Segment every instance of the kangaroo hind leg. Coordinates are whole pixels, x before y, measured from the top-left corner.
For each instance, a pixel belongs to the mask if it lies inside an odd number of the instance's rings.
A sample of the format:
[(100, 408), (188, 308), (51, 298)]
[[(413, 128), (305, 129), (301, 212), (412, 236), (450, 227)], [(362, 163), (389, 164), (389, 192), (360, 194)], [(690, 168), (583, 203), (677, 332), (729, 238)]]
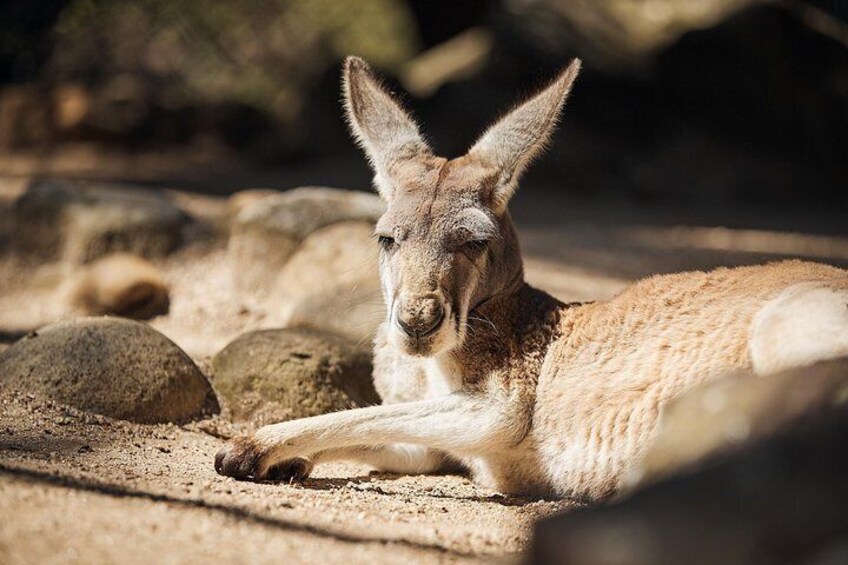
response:
[(758, 374), (767, 374), (824, 360), (848, 355), (848, 279), (825, 282), (806, 282), (793, 285), (765, 305), (755, 316), (750, 331), (749, 349), (754, 369)]

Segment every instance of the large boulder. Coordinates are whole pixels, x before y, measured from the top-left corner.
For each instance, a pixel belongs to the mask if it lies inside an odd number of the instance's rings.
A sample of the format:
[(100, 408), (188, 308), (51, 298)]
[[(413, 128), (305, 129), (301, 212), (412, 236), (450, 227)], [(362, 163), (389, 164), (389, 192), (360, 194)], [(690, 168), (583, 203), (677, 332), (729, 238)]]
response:
[(373, 342), (378, 326), (386, 319), (386, 310), (380, 290), (363, 285), (354, 288), (342, 286), (311, 294), (290, 305), (285, 312), (285, 325), (291, 327), (307, 327), (340, 335), (360, 345), (369, 345)]
[(368, 352), (337, 336), (306, 329), (256, 330), (240, 336), (212, 359), (212, 370), (216, 389), (226, 402), (235, 420), (247, 421), (259, 425), (318, 415), (357, 406), (377, 404), (380, 400), (373, 386), (371, 358)]
[(307, 236), (319, 229), (340, 222), (359, 222), (372, 226), (384, 211), (384, 203), (374, 195), (356, 191), (326, 188), (304, 187), (285, 192), (247, 200), (241, 204), (231, 226), (229, 250), (234, 268), (234, 278), (238, 288), (247, 292), (267, 292), (274, 284), (282, 268)]
[(677, 398), (665, 407), (656, 436), (644, 457), (631, 469), (627, 482), (630, 487), (643, 486), (733, 451), (741, 449), (790, 425), (805, 415), (819, 411), (829, 406), (848, 401), (848, 359), (841, 359), (790, 370), (763, 377), (744, 372), (728, 376), (695, 389)]
[(0, 353), (0, 383), (25, 391), (42, 394), (62, 403), (110, 417), (142, 423), (186, 422), (219, 412), (218, 402), (208, 381), (188, 356), (170, 340), (143, 323), (118, 318), (83, 318), (51, 325), (30, 334)]
[(385, 314), (378, 274), (378, 248), (373, 236), (373, 225), (365, 222), (346, 221), (320, 228), (308, 236), (279, 272), (270, 296), (270, 302), (276, 310), (270, 314), (277, 317), (283, 326), (306, 326), (342, 335), (360, 343), (368, 343), (373, 338), (377, 325), (384, 319)]
[(163, 256), (177, 247), (182, 241), (182, 229), (188, 218), (163, 192), (122, 185), (89, 183), (72, 183), (63, 181), (49, 180), (33, 182), (15, 204), (15, 220), (14, 243), (20, 251), (38, 256), (43, 259), (63, 259), (76, 263), (87, 262), (112, 252), (123, 251), (147, 257)]

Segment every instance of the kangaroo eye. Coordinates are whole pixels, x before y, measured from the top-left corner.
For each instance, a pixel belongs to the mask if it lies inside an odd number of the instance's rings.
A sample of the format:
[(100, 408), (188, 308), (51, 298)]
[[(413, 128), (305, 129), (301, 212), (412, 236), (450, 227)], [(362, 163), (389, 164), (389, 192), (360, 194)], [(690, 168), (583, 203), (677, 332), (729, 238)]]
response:
[(465, 253), (469, 255), (474, 256), (478, 255), (485, 251), (488, 246), (489, 242), (486, 240), (472, 240), (463, 244), (462, 248)]
[(382, 249), (387, 251), (391, 249), (395, 246), (395, 239), (391, 237), (382, 235), (378, 237), (378, 242)]

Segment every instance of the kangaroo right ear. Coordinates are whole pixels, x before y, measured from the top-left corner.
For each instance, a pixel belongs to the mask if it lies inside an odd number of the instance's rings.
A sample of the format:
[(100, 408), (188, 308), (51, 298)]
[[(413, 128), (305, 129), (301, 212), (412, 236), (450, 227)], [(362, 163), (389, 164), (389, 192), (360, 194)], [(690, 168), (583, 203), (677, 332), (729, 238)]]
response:
[(580, 59), (574, 59), (549, 86), (508, 113), (486, 131), (468, 153), (496, 167), (499, 173), (493, 195), (495, 210), (499, 213), (503, 211), (516, 189), (518, 180), (531, 161), (541, 153), (555, 128), (561, 111), (580, 69), (581, 63)]
[(420, 134), (418, 126), (384, 86), (381, 80), (363, 59), (350, 56), (344, 61), (343, 88), (347, 118), (356, 141), (364, 150), (375, 172), (375, 184), (380, 195), (386, 199), (390, 198), (393, 184), (391, 179), (394, 165), (418, 157), (431, 155), (431, 150)]

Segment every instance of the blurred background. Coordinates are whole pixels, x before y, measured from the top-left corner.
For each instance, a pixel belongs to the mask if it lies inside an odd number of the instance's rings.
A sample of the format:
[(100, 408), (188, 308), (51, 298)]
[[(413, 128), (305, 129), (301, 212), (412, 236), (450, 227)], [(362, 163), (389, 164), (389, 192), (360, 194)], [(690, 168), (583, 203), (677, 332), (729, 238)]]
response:
[(542, 85), (576, 55), (586, 62), (549, 153), (530, 170), (512, 207), (528, 255), (629, 279), (653, 273), (801, 257), (848, 265), (848, 190), (848, 3), (837, 0), (357, 0), (44, 0), (6, 0), (0, 8), (0, 179), (53, 178), (128, 182), (222, 197), (250, 188), (285, 190), (307, 184), (370, 191), (371, 171), (348, 135), (340, 104), (340, 63), (347, 54), (361, 55), (378, 68), (411, 108), (440, 155), (461, 155), (494, 118)]
[(367, 189), (371, 173), (348, 137), (339, 106), (339, 65), (345, 54), (359, 54), (381, 70), (407, 99), (440, 154), (454, 157), (465, 150), (490, 120), (545, 81), (574, 55), (584, 58), (585, 70), (569, 104), (563, 125), (547, 157), (533, 169), (524, 187), (577, 201), (602, 200), (612, 203), (717, 208), (748, 206), (798, 214), (800, 209), (845, 210), (848, 195), (848, 3), (837, 0), (471, 0), (463, 2), (440, 0), (51, 0), (5, 0), (0, 6), (0, 174), (61, 176), (178, 184), (183, 188), (225, 194), (250, 185), (281, 189), (308, 183)]
[[(512, 203), (529, 282), (566, 302), (606, 299), (637, 278), (657, 273), (803, 258), (848, 267), (848, 0), (0, 0), (0, 424), (0, 515), (16, 516), (0, 525), (0, 562), (28, 563), (62, 554), (64, 562), (151, 561), (164, 552), (178, 561), (200, 561), (207, 553), (218, 561), (273, 562), (296, 541), (317, 552), (305, 562), (412, 562), (402, 550), (438, 563), (472, 557), (516, 563), (536, 519), (573, 508), (572, 502), (518, 501), (475, 491), (459, 478), (375, 479), (361, 469), (337, 468), (307, 488), (227, 483), (215, 475), (211, 458), (223, 438), (259, 425), (346, 408), (374, 397), (368, 361), (374, 331), (385, 318), (372, 228), (384, 205), (371, 191), (371, 170), (347, 133), (340, 102), (340, 62), (351, 53), (368, 59), (406, 101), (441, 156), (457, 157), (501, 114), (579, 55), (585, 63), (549, 152), (530, 169)], [(561, 561), (572, 536), (589, 562), (848, 563), (845, 415), (848, 361), (774, 379), (739, 379), (691, 397), (670, 424), (657, 453), (668, 474), (727, 449), (746, 447), (826, 405), (842, 407), (838, 422), (760, 451), (744, 451), (730, 468), (701, 465), (703, 472), (625, 503), (622, 521), (573, 518), (539, 530), (532, 553), (538, 563)], [(353, 392), (324, 377), (338, 366), (328, 351), (355, 369)], [(194, 375), (198, 396), (163, 388), (183, 366)], [(197, 420), (194, 427), (149, 427), (148, 422), (175, 422), (171, 401)], [(150, 321), (146, 326), (82, 317), (106, 314)], [(196, 519), (231, 511), (237, 523)], [(655, 553), (666, 538), (680, 554)], [(128, 337), (126, 327), (143, 327), (148, 338)], [(178, 502), (188, 514), (162, 514)], [(156, 402), (131, 401), (129, 390)], [(646, 516), (633, 526), (631, 507)], [(126, 421), (90, 420), (90, 413)], [(267, 527), (282, 527), (271, 541)]]

